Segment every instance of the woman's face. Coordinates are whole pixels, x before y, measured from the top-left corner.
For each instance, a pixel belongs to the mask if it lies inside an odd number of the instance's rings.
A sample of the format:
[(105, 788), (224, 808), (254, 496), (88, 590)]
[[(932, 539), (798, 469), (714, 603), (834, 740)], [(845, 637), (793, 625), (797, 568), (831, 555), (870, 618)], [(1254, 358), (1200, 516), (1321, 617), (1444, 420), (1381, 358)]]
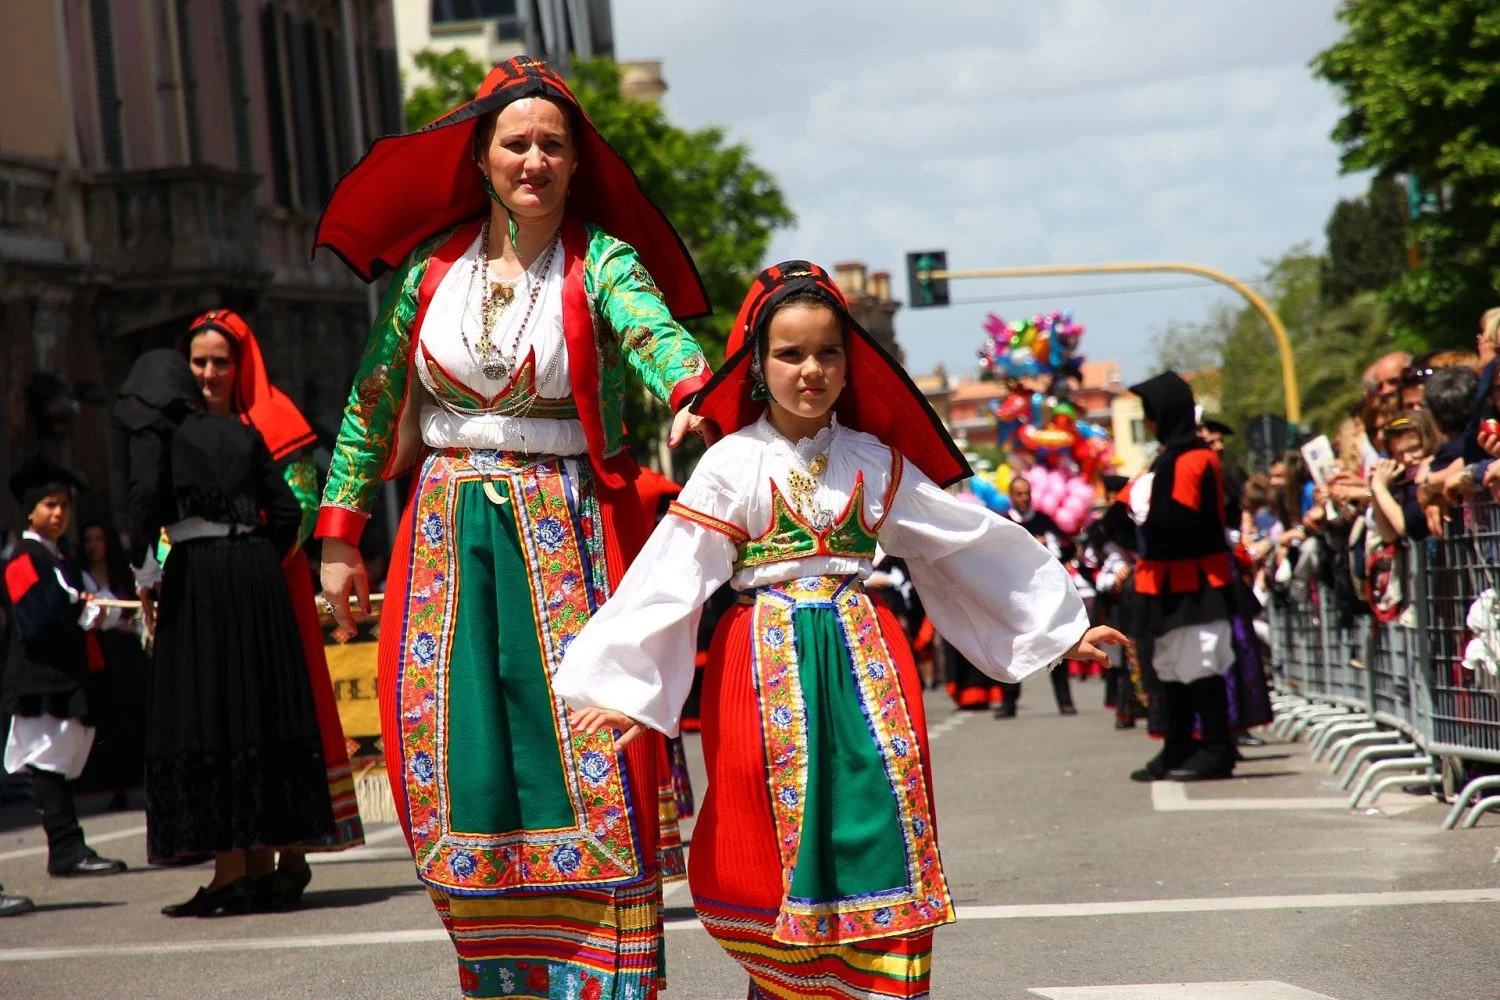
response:
[(237, 363), (233, 347), (228, 338), (217, 331), (207, 331), (192, 338), (189, 347), (189, 359), (191, 368), (209, 411), (225, 415), (232, 409)]
[(1286, 481), (1284, 463), (1279, 461), (1271, 464), (1268, 475), (1269, 484), (1272, 489), (1279, 490), (1284, 488)]
[(564, 207), (569, 183), (577, 166), (577, 152), (566, 114), (558, 105), (544, 98), (524, 98), (508, 105), (499, 112), (482, 167), (501, 200), (519, 219), (543, 218), (560, 213)]
[(100, 564), (106, 562), (108, 549), (107, 541), (104, 529), (96, 524), (86, 529), (83, 538), (84, 551), (89, 561), (95, 564)]
[(831, 309), (816, 305), (793, 303), (782, 308), (773, 315), (769, 325), (763, 374), (774, 404), (800, 420), (818, 421), (827, 415), (840, 395), (846, 380), (846, 353), (841, 322)]
[(1422, 459), (1422, 442), (1420, 434), (1412, 432), (1399, 432), (1387, 435), (1387, 443), (1391, 458), (1407, 469)]

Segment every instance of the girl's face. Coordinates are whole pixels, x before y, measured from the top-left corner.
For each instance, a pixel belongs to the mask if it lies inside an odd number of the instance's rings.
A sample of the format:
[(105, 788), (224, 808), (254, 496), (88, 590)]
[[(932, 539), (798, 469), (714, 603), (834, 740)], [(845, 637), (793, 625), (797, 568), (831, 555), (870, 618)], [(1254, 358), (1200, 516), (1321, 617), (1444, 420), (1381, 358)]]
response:
[(42, 498), (34, 507), (28, 515), (28, 526), (30, 530), (55, 544), (65, 533), (69, 524), (71, 513), (71, 495), (65, 491), (52, 494)]
[(845, 384), (847, 361), (842, 324), (831, 308), (816, 305), (793, 303), (778, 310), (770, 320), (763, 369), (764, 378), (772, 398), (772, 406), (804, 425), (826, 426), (831, 416), (831, 411)]
[(106, 536), (102, 527), (95, 525), (87, 528), (84, 533), (83, 542), (85, 554), (91, 563), (102, 563), (106, 561), (108, 549)]
[(234, 349), (228, 338), (216, 331), (207, 331), (194, 337), (189, 344), (189, 358), (190, 366), (204, 397), (205, 403), (211, 413), (228, 414), (232, 408), (237, 365)]
[(577, 153), (566, 114), (557, 104), (542, 98), (524, 98), (508, 105), (498, 113), (489, 145), (484, 153), (483, 171), (503, 203), (520, 219), (543, 218), (560, 213), (564, 207), (569, 183), (578, 164)]
[(1404, 468), (1408, 468), (1419, 462), (1422, 457), (1422, 442), (1420, 434), (1413, 432), (1405, 431), (1387, 435), (1386, 441), (1390, 456)]
[(1278, 490), (1284, 488), (1286, 480), (1285, 477), (1285, 466), (1283, 462), (1275, 462), (1270, 467), (1268, 477), (1270, 486), (1274, 489)]

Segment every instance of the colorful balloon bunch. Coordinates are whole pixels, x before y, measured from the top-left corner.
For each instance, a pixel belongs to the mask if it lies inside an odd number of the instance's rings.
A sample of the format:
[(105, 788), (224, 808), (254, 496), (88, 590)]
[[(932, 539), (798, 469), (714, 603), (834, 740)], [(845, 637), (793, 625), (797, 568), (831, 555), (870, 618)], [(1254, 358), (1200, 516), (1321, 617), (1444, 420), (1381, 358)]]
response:
[[(1054, 311), (1012, 326), (991, 313), (984, 326), (989, 339), (979, 352), (983, 374), (1008, 382), (1008, 395), (990, 405), (997, 425), (997, 440), (1032, 486), (1033, 506), (1052, 517), (1065, 532), (1074, 533), (1083, 527), (1096, 491), (1096, 476), (1113, 463), (1113, 446), (1108, 429), (1080, 419), (1068, 395), (1071, 380), (1077, 380), (1083, 358), (1076, 352), (1084, 330), (1067, 311)], [(988, 478), (977, 476), (970, 486), (977, 499), (1000, 513), (1009, 509), (1008, 487), (1012, 471), (1007, 465)]]
[(984, 325), (990, 340), (979, 351), (982, 374), (995, 378), (1020, 378), (1055, 374), (1069, 364), (1076, 366), (1084, 360), (1075, 353), (1084, 331), (1083, 326), (1075, 322), (1070, 311), (1054, 311), (1044, 316), (1038, 315), (1013, 327), (1000, 317), (990, 313)]

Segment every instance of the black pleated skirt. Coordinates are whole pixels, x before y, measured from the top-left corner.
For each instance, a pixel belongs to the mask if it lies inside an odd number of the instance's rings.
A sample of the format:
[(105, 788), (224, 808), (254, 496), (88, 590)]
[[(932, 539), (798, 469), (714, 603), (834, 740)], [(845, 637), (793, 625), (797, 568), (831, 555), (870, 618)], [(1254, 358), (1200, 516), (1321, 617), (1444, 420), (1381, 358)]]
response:
[(299, 632), (278, 555), (268, 539), (256, 534), (185, 542), (174, 547), (165, 565), (150, 681), (146, 760), (148, 856), (154, 863), (200, 858), (214, 852), (291, 845), (332, 835), (334, 821), (313, 696)]

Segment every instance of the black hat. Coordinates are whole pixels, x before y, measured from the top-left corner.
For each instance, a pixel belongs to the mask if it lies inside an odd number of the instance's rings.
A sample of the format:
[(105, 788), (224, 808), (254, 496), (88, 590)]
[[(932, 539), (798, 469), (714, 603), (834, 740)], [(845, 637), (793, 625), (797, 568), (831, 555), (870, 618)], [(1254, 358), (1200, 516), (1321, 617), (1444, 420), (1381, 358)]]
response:
[(88, 483), (78, 474), (38, 453), (23, 462), (10, 478), (9, 485), (12, 494), (24, 514), (29, 514), (42, 499), (54, 493), (88, 489)]
[(1128, 477), (1111, 474), (1106, 474), (1101, 477), (1104, 488), (1106, 492), (1117, 493), (1123, 489), (1130, 481)]
[(1219, 434), (1225, 437), (1232, 437), (1235, 433), (1231, 427), (1217, 420), (1206, 418), (1201, 420), (1199, 425), (1202, 429)]

